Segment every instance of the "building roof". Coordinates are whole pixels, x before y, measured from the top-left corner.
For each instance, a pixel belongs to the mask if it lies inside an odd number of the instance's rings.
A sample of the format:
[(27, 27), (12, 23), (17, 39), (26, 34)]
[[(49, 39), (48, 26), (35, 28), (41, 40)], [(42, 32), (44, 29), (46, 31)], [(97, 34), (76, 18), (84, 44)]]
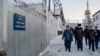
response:
[(100, 12), (100, 10), (97, 11), (97, 12), (92, 15), (93, 16), (94, 16)]

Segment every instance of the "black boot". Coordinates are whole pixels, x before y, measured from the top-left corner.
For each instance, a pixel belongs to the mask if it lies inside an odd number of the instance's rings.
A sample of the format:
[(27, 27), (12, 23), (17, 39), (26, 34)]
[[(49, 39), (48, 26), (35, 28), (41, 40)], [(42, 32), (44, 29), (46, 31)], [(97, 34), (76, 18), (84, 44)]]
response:
[(82, 47), (81, 50), (82, 51), (83, 51)]
[(91, 50), (94, 52), (95, 52), (95, 50)]
[(99, 47), (96, 47), (96, 51), (98, 48)]
[(69, 47), (69, 52), (71, 52), (70, 48)]
[(79, 48), (76, 49), (79, 51)]
[(67, 51), (67, 48), (64, 50)]

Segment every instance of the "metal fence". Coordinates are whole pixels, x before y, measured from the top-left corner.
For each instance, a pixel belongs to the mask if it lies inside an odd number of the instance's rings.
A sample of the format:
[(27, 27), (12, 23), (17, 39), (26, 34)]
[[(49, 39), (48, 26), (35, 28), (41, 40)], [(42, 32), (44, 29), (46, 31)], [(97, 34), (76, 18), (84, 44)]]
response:
[[(20, 2), (10, 1), (8, 6), (7, 13), (7, 56), (38, 56), (38, 54), (46, 48), (50, 40), (51, 39), (58, 34), (56, 34), (57, 32), (57, 28), (56, 26), (58, 25), (54, 25), (48, 24), (47, 26), (46, 18), (47, 20), (42, 3), (34, 4), (28, 4), (24, 2)], [(55, 20), (56, 23), (57, 21), (53, 17), (51, 14), (50, 19)], [(22, 20), (20, 23), (22, 24), (19, 24), (18, 20), (19, 21)], [(48, 31), (47, 29), (48, 27)], [(21, 26), (18, 26), (19, 25)]]
[[(46, 35), (46, 23), (45, 18), (44, 18), (40, 16), (41, 17), (31, 14), (32, 13), (27, 13), (27, 12), (23, 10), (18, 7), (9, 6), (8, 13), (8, 24), (7, 33), (8, 31), (7, 37), (8, 35), (7, 40), (7, 56), (38, 56), (39, 52), (43, 51), (47, 45), (46, 42), (46, 38), (47, 40)], [(22, 21), (20, 22), (24, 24), (25, 22), (25, 25), (20, 25), (20, 27), (17, 26), (18, 24), (14, 24), (14, 22), (16, 23), (16, 21), (17, 23), (20, 17), (24, 18), (25, 21), (24, 22)], [(25, 28), (23, 31), (21, 27), (24, 26), (25, 26)], [(16, 28), (13, 27), (15, 26)]]

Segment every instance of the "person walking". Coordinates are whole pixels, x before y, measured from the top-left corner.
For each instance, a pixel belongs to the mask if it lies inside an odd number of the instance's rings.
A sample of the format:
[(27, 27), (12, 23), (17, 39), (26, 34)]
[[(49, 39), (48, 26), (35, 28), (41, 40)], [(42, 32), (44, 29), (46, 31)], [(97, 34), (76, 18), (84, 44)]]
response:
[(87, 25), (85, 29), (84, 30), (84, 34), (86, 46), (88, 43), (88, 33), (89, 29)]
[(100, 36), (100, 29), (99, 31), (98, 26), (96, 26), (95, 29), (95, 46), (97, 50), (98, 48), (98, 47)]
[(74, 34), (75, 42), (75, 46), (77, 44), (77, 40), (75, 32), (76, 32), (77, 26), (75, 26)]
[(79, 25), (78, 23), (77, 29), (76, 27), (75, 33), (77, 41), (77, 48), (78, 52), (80, 48), (82, 52), (83, 50), (83, 30), (80, 23)]
[(95, 36), (95, 32), (92, 25), (91, 24), (88, 35), (89, 37), (89, 51), (91, 48), (92, 45), (92, 51), (95, 51), (94, 46)]
[(64, 38), (64, 44), (66, 49), (65, 50), (66, 52), (68, 48), (69, 52), (71, 52), (71, 41), (73, 40), (72, 33), (69, 27), (70, 26), (66, 26), (66, 31), (65, 29), (62, 37), (62, 41)]
[(76, 34), (74, 32), (74, 28), (70, 27), (70, 29), (73, 35)]

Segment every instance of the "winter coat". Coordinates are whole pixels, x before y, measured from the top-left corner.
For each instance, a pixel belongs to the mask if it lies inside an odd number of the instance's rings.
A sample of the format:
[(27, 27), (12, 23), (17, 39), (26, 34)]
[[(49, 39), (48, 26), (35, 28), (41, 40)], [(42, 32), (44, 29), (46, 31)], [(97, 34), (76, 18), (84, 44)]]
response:
[(70, 30), (71, 30), (73, 35), (75, 35), (75, 31), (72, 27)]
[(65, 30), (63, 34), (62, 39), (67, 40), (73, 41), (71, 40), (73, 40), (73, 36), (71, 30)]
[(88, 33), (89, 40), (93, 40), (94, 42), (95, 38), (95, 31), (92, 29), (90, 29)]
[(88, 31), (90, 30), (86, 29), (85, 28), (84, 33), (85, 38), (88, 38)]
[(76, 27), (75, 32), (76, 39), (83, 39), (83, 29), (81, 28), (77, 28)]
[(95, 30), (95, 40), (98, 41), (99, 41), (100, 37), (100, 30)]

